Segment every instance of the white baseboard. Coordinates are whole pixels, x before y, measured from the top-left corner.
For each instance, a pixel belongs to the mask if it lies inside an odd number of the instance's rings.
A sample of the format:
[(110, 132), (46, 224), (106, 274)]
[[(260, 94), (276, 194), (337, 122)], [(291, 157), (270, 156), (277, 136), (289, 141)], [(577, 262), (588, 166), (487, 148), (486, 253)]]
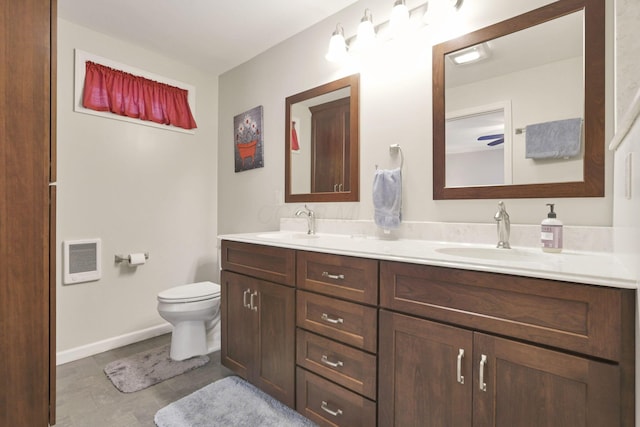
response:
[(171, 332), (172, 328), (171, 324), (167, 323), (160, 325), (114, 337), (104, 340), (74, 348), (56, 353), (56, 365), (60, 365), (97, 354), (106, 351), (134, 343), (160, 335)]

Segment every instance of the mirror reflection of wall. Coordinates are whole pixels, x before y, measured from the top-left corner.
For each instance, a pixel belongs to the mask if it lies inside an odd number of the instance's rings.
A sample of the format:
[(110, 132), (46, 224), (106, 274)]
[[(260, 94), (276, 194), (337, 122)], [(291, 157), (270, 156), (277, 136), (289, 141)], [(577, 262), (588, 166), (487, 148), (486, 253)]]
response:
[[(509, 35), (494, 39), (480, 45), (486, 49), (486, 59), (467, 64), (455, 65), (453, 59), (455, 52), (448, 55), (445, 61), (445, 108), (448, 117), (454, 111), (477, 108), (483, 105), (508, 100), (512, 107), (512, 119), (513, 131), (508, 135), (513, 141), (510, 154), (512, 165), (512, 182), (495, 180), (495, 185), (506, 184), (532, 184), (583, 181), (583, 149), (578, 156), (570, 158), (546, 159), (527, 159), (525, 153), (526, 147), (525, 143), (526, 133), (515, 133), (516, 129), (525, 129), (529, 125), (564, 119), (584, 117), (583, 27), (584, 11), (579, 11)], [(478, 172), (478, 181), (474, 182), (466, 167), (450, 165), (465, 173), (458, 176), (446, 161), (446, 187), (464, 186), (491, 185), (491, 178)], [(491, 165), (482, 162), (487, 171), (500, 171), (502, 158), (493, 152), (495, 160)], [(446, 152), (450, 152), (450, 140), (446, 135)], [(486, 162), (491, 162), (486, 154)]]
[(510, 103), (504, 103), (499, 105), (484, 106), (476, 110), (467, 110), (449, 114), (446, 119), (445, 132), (447, 142), (446, 153), (446, 181), (448, 187), (487, 185), (502, 185), (511, 183), (511, 143), (510, 133), (504, 129), (511, 129)]
[(311, 138), (311, 114), (308, 108), (299, 103), (292, 106), (291, 117), (291, 125), (292, 133), (295, 131), (298, 143), (298, 149), (291, 148), (291, 190), (293, 194), (309, 193), (311, 188), (311, 175), (309, 171), (309, 166), (311, 163), (311, 148), (310, 144)]

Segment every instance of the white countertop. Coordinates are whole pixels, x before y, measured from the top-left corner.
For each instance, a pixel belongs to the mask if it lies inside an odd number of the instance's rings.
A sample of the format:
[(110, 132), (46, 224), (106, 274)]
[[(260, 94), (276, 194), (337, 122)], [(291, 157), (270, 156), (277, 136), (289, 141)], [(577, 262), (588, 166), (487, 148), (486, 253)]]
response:
[(637, 289), (637, 282), (633, 276), (614, 254), (606, 252), (588, 252), (564, 250), (560, 253), (545, 253), (541, 249), (526, 247), (515, 247), (511, 249), (498, 249), (491, 245), (469, 244), (405, 239), (387, 240), (363, 235), (319, 234), (311, 237), (302, 232), (274, 231), (267, 232), (221, 235), (218, 239), (240, 242), (267, 245), (302, 250), (385, 260), (515, 275), (621, 288)]

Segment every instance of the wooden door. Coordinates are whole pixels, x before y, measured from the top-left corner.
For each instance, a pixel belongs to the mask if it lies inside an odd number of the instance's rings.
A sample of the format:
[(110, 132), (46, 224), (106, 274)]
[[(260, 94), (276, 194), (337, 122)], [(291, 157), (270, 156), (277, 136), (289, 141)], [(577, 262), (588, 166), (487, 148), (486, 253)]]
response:
[(257, 345), (255, 370), (252, 381), (260, 388), (292, 408), (295, 407), (295, 294), (294, 288), (279, 285), (264, 281), (259, 281), (257, 305), (258, 335), (255, 341)]
[[(472, 425), (472, 355), (473, 333), (469, 331), (425, 320), (381, 310), (379, 316), (380, 345), (379, 350), (378, 426), (408, 426), (435, 427), (448, 426), (455, 427)], [(460, 357), (460, 376), (458, 376), (458, 357)]]
[[(492, 336), (476, 333), (474, 337), (474, 369), (478, 369), (478, 374), (474, 376), (474, 426), (483, 427), (541, 426), (550, 427), (582, 426), (603, 427), (620, 426), (619, 370), (617, 366)], [(486, 386), (480, 389), (480, 371)], [(482, 355), (486, 356), (486, 362), (480, 367)]]
[(350, 110), (349, 97), (340, 100), (334, 101), (310, 108), (312, 115), (312, 150), (311, 193), (320, 192), (350, 191), (350, 150), (349, 146), (350, 140)]
[(2, 360), (0, 364), (0, 426), (41, 426), (55, 422), (55, 335), (50, 335), (55, 325), (54, 287), (50, 282), (50, 264), (55, 267), (55, 253), (50, 250), (50, 241), (55, 224), (50, 222), (50, 179), (55, 180), (53, 162), (55, 154), (53, 124), (55, 117), (54, 89), (55, 85), (55, 33), (52, 28), (56, 18), (56, 0), (5, 0), (0, 3), (0, 14), (3, 18), (0, 27), (0, 176), (0, 356)]
[(221, 358), (222, 364), (244, 378), (248, 380), (251, 374), (251, 370), (255, 359), (256, 326), (255, 315), (249, 306), (250, 300), (250, 292), (255, 291), (258, 280), (249, 277), (223, 270), (221, 274), (222, 289), (221, 294), (221, 323), (222, 327)]

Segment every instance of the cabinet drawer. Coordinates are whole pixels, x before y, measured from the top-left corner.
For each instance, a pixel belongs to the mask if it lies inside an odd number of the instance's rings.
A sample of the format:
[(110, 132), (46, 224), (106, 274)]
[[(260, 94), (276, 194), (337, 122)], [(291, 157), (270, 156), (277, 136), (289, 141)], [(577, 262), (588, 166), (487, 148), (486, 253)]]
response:
[(369, 400), (301, 368), (297, 368), (296, 392), (297, 406), (297, 411), (322, 426), (331, 426), (370, 427), (376, 425), (376, 403)]
[(630, 294), (621, 289), (575, 284), (550, 280), (411, 264), (388, 262), (381, 262), (380, 269), (381, 306), (390, 309), (459, 325), (565, 349), (616, 361), (621, 359), (621, 311), (624, 298), (629, 298)]
[(297, 328), (297, 364), (307, 369), (325, 377), (349, 389), (374, 400), (376, 399), (376, 356), (367, 353)]
[(290, 249), (270, 246), (266, 246), (222, 240), (221, 249), (221, 265), (222, 269), (228, 270), (277, 283), (291, 286), (295, 286), (295, 251)]
[(363, 349), (375, 354), (377, 346), (377, 317), (375, 308), (360, 305), (298, 290), (297, 295), (297, 326)]
[(378, 302), (378, 260), (311, 252), (300, 251), (297, 255), (297, 284), (298, 288), (376, 306)]

